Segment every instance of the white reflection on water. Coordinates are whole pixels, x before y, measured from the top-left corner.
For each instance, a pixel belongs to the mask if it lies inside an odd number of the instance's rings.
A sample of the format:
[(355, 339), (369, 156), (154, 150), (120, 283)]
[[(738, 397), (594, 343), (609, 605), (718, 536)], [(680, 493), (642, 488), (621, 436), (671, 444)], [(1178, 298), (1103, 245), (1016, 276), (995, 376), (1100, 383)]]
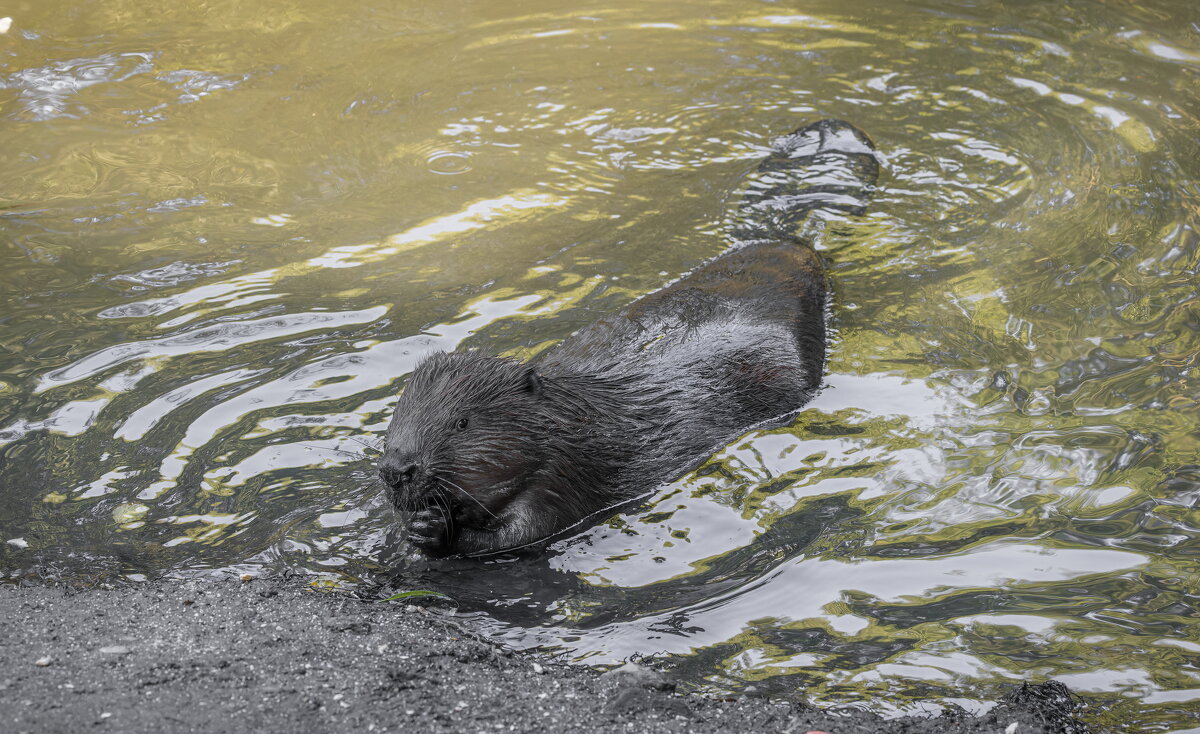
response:
[[(1149, 561), (1139, 553), (1106, 549), (1056, 549), (1028, 543), (997, 542), (966, 553), (926, 558), (873, 559), (865, 562), (826, 558), (801, 558), (786, 562), (727, 593), (717, 595), (689, 607), (592, 628), (570, 645), (572, 658), (587, 658), (590, 664), (620, 661), (636, 653), (688, 654), (733, 639), (766, 615), (779, 621), (825, 620), (829, 615), (826, 605), (843, 600), (848, 592), (870, 597), (876, 603), (907, 604), (966, 589), (1017, 588), (1024, 584), (1060, 582), (1136, 569)], [(688, 636), (654, 634), (655, 627), (678, 625), (681, 616), (693, 630)], [(536, 630), (539, 639), (576, 637), (568, 627)]]
[(41, 376), (35, 389), (37, 393), (92, 377), (106, 370), (135, 360), (154, 359), (207, 352), (223, 351), (261, 341), (299, 335), (313, 331), (343, 328), (351, 325), (372, 323), (384, 315), (388, 309), (381, 306), (358, 311), (297, 313), (249, 320), (223, 322), (170, 336), (120, 344), (102, 349), (72, 364)]
[(236, 384), (264, 373), (263, 369), (255, 370), (241, 369), (207, 376), (158, 396), (130, 414), (114, 431), (114, 436), (127, 441), (135, 441), (142, 438), (172, 412), (198, 397), (212, 390)]
[(472, 202), (458, 212), (434, 218), (377, 242), (332, 247), (321, 254), (301, 262), (264, 270), (198, 286), (178, 294), (126, 303), (103, 310), (97, 316), (108, 319), (129, 318), (140, 319), (206, 303), (211, 308), (195, 310), (161, 324), (160, 328), (174, 327), (211, 313), (218, 307), (225, 309), (254, 302), (246, 299), (260, 292), (277, 292), (283, 280), (313, 274), (327, 268), (350, 268), (380, 261), (418, 247), (445, 241), (448, 237), (487, 227), (498, 226), (519, 221), (539, 209), (559, 207), (569, 202), (566, 198), (534, 191), (519, 190), (498, 197)]
[(1044, 83), (1029, 79), (1014, 76), (1009, 79), (1016, 86), (1032, 90), (1040, 95), (1054, 98), (1065, 104), (1083, 108), (1099, 119), (1104, 121), (1111, 129), (1119, 134), (1138, 151), (1145, 152), (1154, 149), (1157, 145), (1156, 137), (1149, 127), (1129, 114), (1109, 105), (1099, 103), (1078, 94), (1057, 91)]
[(157, 53), (130, 52), (116, 54), (110, 53), (91, 58), (81, 58), (52, 62), (44, 66), (24, 69), (0, 78), (0, 89), (15, 89), (29, 119), (43, 121), (58, 117), (79, 117), (88, 113), (74, 98), (83, 90), (96, 85), (122, 82), (135, 76), (149, 73), (153, 68), (153, 60)]

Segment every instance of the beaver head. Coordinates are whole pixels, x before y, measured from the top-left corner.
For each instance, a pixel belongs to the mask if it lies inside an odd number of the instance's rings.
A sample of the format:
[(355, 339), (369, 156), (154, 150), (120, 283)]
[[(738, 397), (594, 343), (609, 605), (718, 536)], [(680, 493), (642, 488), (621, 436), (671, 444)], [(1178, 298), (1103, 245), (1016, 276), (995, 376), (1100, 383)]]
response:
[(429, 552), (440, 553), (499, 548), (533, 540), (527, 512), (517, 500), (527, 491), (546, 462), (545, 448), (549, 424), (544, 405), (542, 379), (534, 367), (509, 359), (474, 354), (436, 353), (422, 360), (410, 376), (396, 406), (379, 469), (396, 508), (409, 514), (409, 541)]

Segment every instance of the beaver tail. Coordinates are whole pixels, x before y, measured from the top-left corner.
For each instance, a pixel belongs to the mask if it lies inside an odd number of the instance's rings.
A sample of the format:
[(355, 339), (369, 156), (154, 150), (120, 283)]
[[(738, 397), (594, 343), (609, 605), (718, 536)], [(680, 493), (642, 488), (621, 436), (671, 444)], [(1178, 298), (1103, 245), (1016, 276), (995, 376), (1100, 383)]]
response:
[(841, 120), (827, 119), (812, 123), (774, 141), (773, 151), (746, 180), (731, 229), (737, 240), (753, 240), (795, 237), (804, 218), (813, 210), (831, 210), (862, 214), (875, 187), (880, 168), (874, 144), (861, 130)]

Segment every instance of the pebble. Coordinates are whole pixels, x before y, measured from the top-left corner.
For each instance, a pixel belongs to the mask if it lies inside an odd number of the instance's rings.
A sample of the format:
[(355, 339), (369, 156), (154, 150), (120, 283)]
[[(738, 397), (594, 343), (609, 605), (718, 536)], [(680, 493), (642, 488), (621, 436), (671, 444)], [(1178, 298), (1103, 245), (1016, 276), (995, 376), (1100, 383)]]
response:
[(240, 576), (240, 580), (244, 583), (247, 583), (253, 580), (254, 576), (248, 573), (245, 573)]
[(1015, 734), (1019, 726), (1018, 722), (1012, 722), (1007, 726), (1005, 730), (1005, 734)]
[(46, 656), (47, 657), (42, 657), (34, 661), (34, 665), (41, 667), (45, 667), (50, 665), (52, 661), (50, 657)]
[(11, 17), (4, 17), (0, 19), (0, 34), (6, 34), (11, 27), (13, 21)]
[(533, 672), (536, 674), (542, 674), (546, 671), (540, 664), (535, 662), (532, 666)]
[(130, 649), (127, 647), (119, 645), (114, 645), (112, 646), (107, 646), (100, 648), (99, 652), (102, 654), (111, 655), (124, 655), (129, 653)]
[(622, 666), (606, 672), (601, 675), (601, 679), (614, 682), (624, 686), (633, 686), (662, 691), (674, 690), (675, 686), (663, 673), (628, 661)]

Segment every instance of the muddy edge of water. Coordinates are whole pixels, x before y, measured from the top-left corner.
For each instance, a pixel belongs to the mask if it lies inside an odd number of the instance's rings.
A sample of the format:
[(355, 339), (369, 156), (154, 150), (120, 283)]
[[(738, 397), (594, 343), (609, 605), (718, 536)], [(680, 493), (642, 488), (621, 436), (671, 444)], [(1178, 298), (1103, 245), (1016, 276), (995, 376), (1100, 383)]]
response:
[(660, 690), (644, 682), (499, 649), (450, 616), (399, 603), (369, 603), (338, 593), (316, 593), (290, 581), (258, 580), (247, 583), (232, 581), (156, 582), (116, 589), (74, 590), (43, 585), (0, 588), (0, 616), (8, 628), (0, 640), (0, 729), (10, 732), (78, 731), (95, 726), (126, 732), (197, 731), (611, 731), (615, 729), (655, 732), (781, 731), (794, 732), (1003, 732), (1016, 723), (1016, 733), (1084, 731), (1058, 704), (1036, 702), (1050, 691), (1034, 686), (980, 717), (958, 714), (932, 719), (883, 719), (860, 711), (827, 712), (755, 698), (721, 700)]

